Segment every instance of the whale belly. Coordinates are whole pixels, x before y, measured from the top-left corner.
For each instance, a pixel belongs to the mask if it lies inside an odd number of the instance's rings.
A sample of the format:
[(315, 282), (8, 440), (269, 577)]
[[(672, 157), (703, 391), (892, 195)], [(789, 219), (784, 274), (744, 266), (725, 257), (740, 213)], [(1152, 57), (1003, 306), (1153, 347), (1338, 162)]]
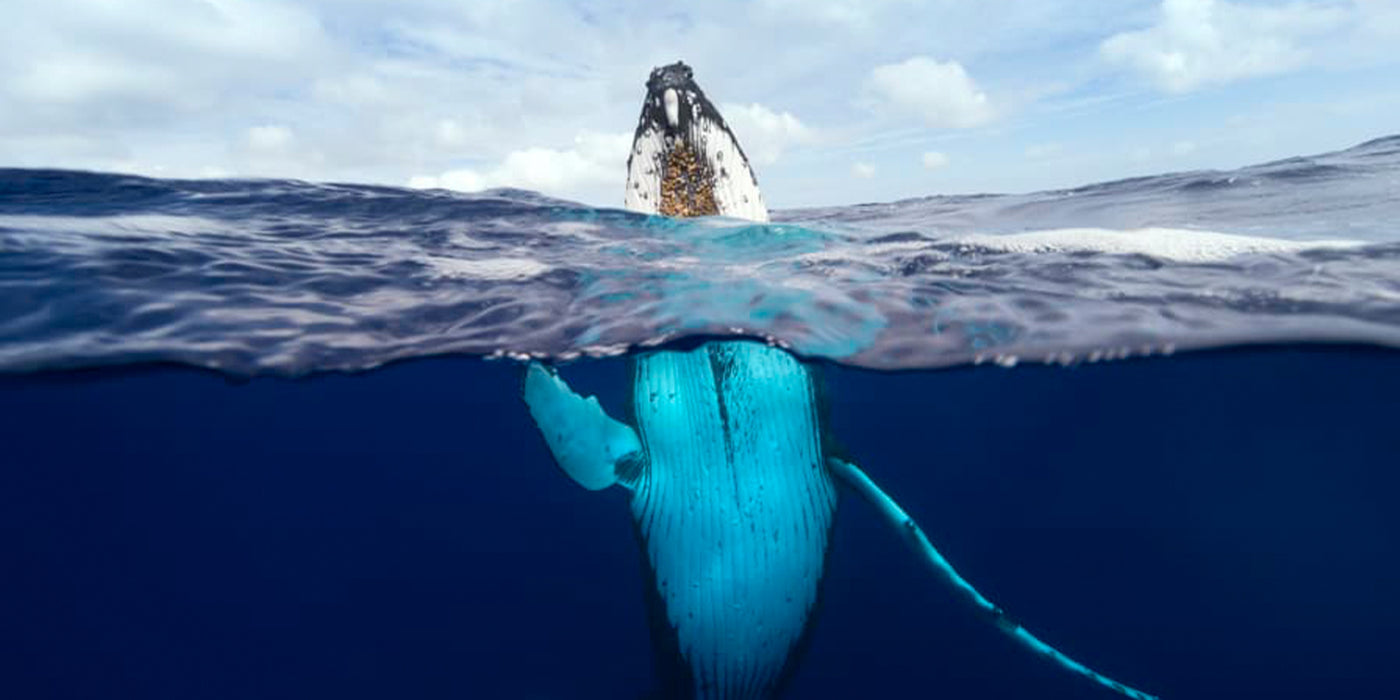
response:
[(803, 635), (817, 598), (836, 500), (835, 487), (824, 465), (819, 414), (813, 380), (808, 369), (787, 353), (753, 341), (710, 342), (691, 352), (657, 352), (636, 360), (633, 408), (649, 466), (634, 491), (632, 507), (664, 615), (662, 634), (668, 634), (683, 677), (679, 692), (706, 700), (771, 697)]

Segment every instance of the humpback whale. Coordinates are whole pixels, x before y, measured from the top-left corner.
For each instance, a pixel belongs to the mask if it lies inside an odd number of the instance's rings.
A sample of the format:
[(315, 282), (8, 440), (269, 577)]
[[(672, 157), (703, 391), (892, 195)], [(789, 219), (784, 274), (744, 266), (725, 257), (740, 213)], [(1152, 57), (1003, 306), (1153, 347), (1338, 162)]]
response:
[[(759, 700), (778, 696), (799, 657), (818, 600), (840, 482), (872, 504), (940, 578), (1014, 640), (1060, 666), (1130, 698), (1150, 700), (1154, 697), (1096, 673), (1033, 636), (957, 574), (907, 513), (852, 462), (829, 448), (815, 370), (784, 350), (753, 340), (708, 341), (693, 349), (651, 351), (631, 359), (631, 425), (609, 416), (594, 397), (579, 396), (550, 367), (534, 361), (527, 367), (522, 398), (560, 469), (586, 489), (625, 488), (647, 564), (652, 633), (661, 697), (707, 700)], [(714, 215), (766, 222), (769, 217), (748, 160), (722, 117), (694, 81), (691, 68), (680, 62), (652, 71), (627, 167), (625, 203), (633, 211), (677, 217)]]

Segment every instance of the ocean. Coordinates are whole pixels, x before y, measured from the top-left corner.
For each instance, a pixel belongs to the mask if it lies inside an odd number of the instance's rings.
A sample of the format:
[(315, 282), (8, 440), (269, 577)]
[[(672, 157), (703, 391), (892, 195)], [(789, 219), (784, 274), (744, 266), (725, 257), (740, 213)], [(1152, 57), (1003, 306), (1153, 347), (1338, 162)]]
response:
[[(1023, 195), (951, 196), (774, 213), (774, 224), (649, 217), (504, 189), (475, 194), (271, 180), (161, 180), (106, 173), (0, 169), (0, 698), (638, 698), (652, 685), (641, 559), (623, 491), (584, 492), (557, 469), (520, 399), (523, 358), (553, 361), (573, 386), (624, 417), (629, 356), (719, 338), (753, 338), (783, 346), (812, 364), (825, 381), (832, 436), (915, 518), (961, 574), (1035, 634), (1106, 675), (1165, 698), (1388, 696), (1397, 684), (1395, 639), (1400, 638), (1400, 472), (1400, 400), (1400, 137), (1227, 172), (1178, 173)], [(1113, 698), (1110, 693), (1022, 651), (933, 578), (863, 500), (843, 492), (811, 643), (785, 697)]]

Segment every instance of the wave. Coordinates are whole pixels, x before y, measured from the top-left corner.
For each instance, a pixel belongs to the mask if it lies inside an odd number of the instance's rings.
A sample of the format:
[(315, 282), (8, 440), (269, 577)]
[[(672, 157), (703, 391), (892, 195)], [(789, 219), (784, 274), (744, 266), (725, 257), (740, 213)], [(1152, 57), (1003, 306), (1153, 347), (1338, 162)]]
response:
[(246, 376), (368, 369), (393, 360), (443, 354), (570, 359), (652, 348), (701, 336), (760, 337), (810, 358), (880, 369), (931, 368), (978, 362), (1077, 362), (1246, 343), (1341, 342), (1400, 346), (1400, 243), (1393, 183), (1400, 171), (1400, 137), (1388, 137), (1338, 152), (1220, 172), (1177, 173), (1025, 195), (974, 195), (779, 212), (768, 226), (718, 218), (682, 221), (589, 207), (517, 189), (467, 194), (360, 185), (266, 180), (162, 180), (114, 174), (0, 169), (0, 372), (24, 372), (151, 362), (175, 362)]

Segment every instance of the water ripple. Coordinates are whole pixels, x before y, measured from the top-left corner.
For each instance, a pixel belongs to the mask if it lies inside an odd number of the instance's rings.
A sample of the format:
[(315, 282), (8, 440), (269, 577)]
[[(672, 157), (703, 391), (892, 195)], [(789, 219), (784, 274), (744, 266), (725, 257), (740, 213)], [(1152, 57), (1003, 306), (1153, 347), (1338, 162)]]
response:
[(1400, 170), (1400, 140), (1392, 136), (1345, 151), (1221, 173), (1182, 173), (1028, 195), (937, 197), (884, 204), (780, 212), (769, 226), (721, 219), (675, 220), (582, 206), (510, 189), (471, 195), (363, 186), (239, 180), (180, 181), (61, 171), (0, 170), (0, 371), (17, 372), (143, 362), (178, 362), (243, 375), (366, 369), (396, 359), (449, 353), (562, 359), (613, 354), (697, 336), (763, 337), (807, 356), (880, 369), (932, 368), (972, 362), (1091, 362), (1231, 344), (1306, 341), (1400, 344), (1400, 202), (1392, 195)]

